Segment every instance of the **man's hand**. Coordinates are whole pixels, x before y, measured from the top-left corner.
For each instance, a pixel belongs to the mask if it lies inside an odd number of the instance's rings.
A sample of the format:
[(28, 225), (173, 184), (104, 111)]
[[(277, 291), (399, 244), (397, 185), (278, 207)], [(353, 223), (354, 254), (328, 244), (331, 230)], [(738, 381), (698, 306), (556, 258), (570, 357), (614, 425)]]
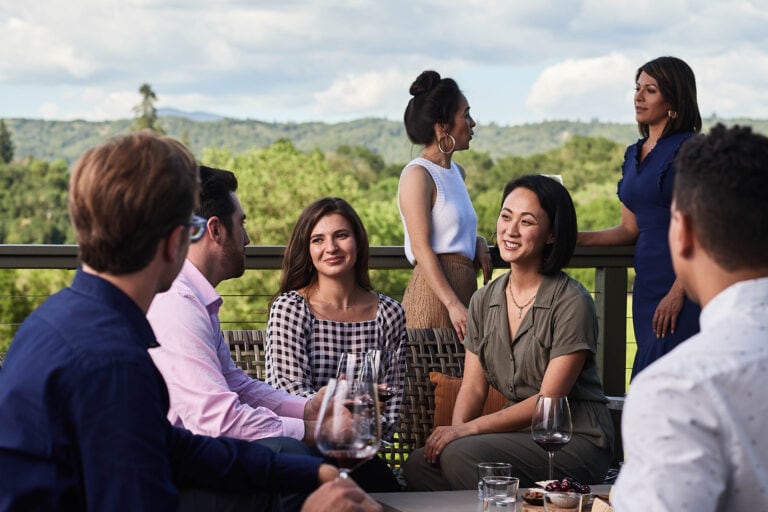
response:
[(383, 510), (382, 506), (368, 495), (351, 479), (337, 478), (323, 484), (307, 498), (301, 510), (303, 512), (379, 512)]
[(322, 386), (317, 392), (305, 405), (304, 414), (303, 420), (316, 420), (325, 394), (327, 390), (327, 386)]

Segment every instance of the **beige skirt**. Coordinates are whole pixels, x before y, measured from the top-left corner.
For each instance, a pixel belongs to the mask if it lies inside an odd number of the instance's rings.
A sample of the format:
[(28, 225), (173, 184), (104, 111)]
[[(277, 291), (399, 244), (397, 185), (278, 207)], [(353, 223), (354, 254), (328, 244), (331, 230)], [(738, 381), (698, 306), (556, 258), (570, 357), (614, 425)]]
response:
[[(417, 263), (415, 266), (404, 294), (402, 304), (406, 314), (406, 327), (411, 328), (451, 328), (452, 324), (447, 310), (430, 286), (426, 276)], [(440, 254), (438, 259), (445, 275), (453, 290), (464, 305), (468, 307), (471, 296), (477, 289), (477, 273), (471, 260), (459, 254)]]

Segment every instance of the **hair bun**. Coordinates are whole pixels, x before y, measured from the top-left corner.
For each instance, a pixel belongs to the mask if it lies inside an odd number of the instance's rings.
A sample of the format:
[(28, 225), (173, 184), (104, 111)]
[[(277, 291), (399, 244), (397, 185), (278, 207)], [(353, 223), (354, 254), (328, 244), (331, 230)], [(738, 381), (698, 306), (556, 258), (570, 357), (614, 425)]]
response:
[(412, 96), (416, 96), (428, 92), (438, 85), (441, 79), (440, 74), (435, 71), (428, 70), (422, 72), (416, 79), (410, 87), (409, 91)]

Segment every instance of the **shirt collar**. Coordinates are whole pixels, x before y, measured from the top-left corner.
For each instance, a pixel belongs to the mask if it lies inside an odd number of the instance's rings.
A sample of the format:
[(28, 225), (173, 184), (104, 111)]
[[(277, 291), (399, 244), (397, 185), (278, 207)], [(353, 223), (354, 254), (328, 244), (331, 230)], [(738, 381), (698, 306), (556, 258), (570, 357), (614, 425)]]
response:
[(702, 310), (700, 317), (701, 332), (722, 321), (729, 321), (734, 311), (744, 311), (756, 306), (762, 305), (768, 302), (768, 277), (737, 282), (719, 293)]
[(135, 329), (143, 344), (149, 348), (158, 346), (154, 333), (143, 311), (134, 300), (113, 284), (99, 276), (85, 272), (80, 268), (78, 268), (70, 288), (74, 292), (92, 298), (102, 304), (123, 314)]
[(212, 285), (202, 273), (189, 259), (185, 259), (185, 261), (177, 279), (183, 280), (195, 293), (208, 310), (209, 314), (216, 314), (223, 303), (223, 300)]
[[(542, 275), (542, 281), (536, 293), (536, 297), (532, 307), (543, 308), (550, 308), (553, 303), (558, 284), (566, 274), (559, 272), (552, 276)], [(505, 292), (509, 282), (510, 273), (508, 272), (499, 282), (499, 286), (494, 287), (491, 292), (491, 299), (488, 306), (502, 306), (506, 305), (506, 301)]]

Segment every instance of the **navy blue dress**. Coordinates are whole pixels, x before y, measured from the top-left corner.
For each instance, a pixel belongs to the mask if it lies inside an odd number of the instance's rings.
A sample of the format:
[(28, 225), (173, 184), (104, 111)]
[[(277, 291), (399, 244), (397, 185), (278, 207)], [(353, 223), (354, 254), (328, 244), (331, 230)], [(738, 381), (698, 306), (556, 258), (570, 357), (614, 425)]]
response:
[(627, 148), (618, 187), (619, 198), (626, 207), (634, 213), (639, 231), (635, 249), (634, 266), (636, 274), (633, 290), (633, 318), (637, 349), (632, 371), (632, 377), (683, 341), (699, 331), (698, 323), (700, 308), (686, 297), (674, 334), (668, 332), (665, 337), (657, 339), (653, 330), (652, 319), (658, 304), (669, 291), (675, 280), (668, 241), (668, 230), (670, 222), (670, 209), (675, 173), (673, 161), (682, 143), (695, 133), (687, 132), (672, 135), (661, 139), (643, 161), (639, 160), (643, 139)]

